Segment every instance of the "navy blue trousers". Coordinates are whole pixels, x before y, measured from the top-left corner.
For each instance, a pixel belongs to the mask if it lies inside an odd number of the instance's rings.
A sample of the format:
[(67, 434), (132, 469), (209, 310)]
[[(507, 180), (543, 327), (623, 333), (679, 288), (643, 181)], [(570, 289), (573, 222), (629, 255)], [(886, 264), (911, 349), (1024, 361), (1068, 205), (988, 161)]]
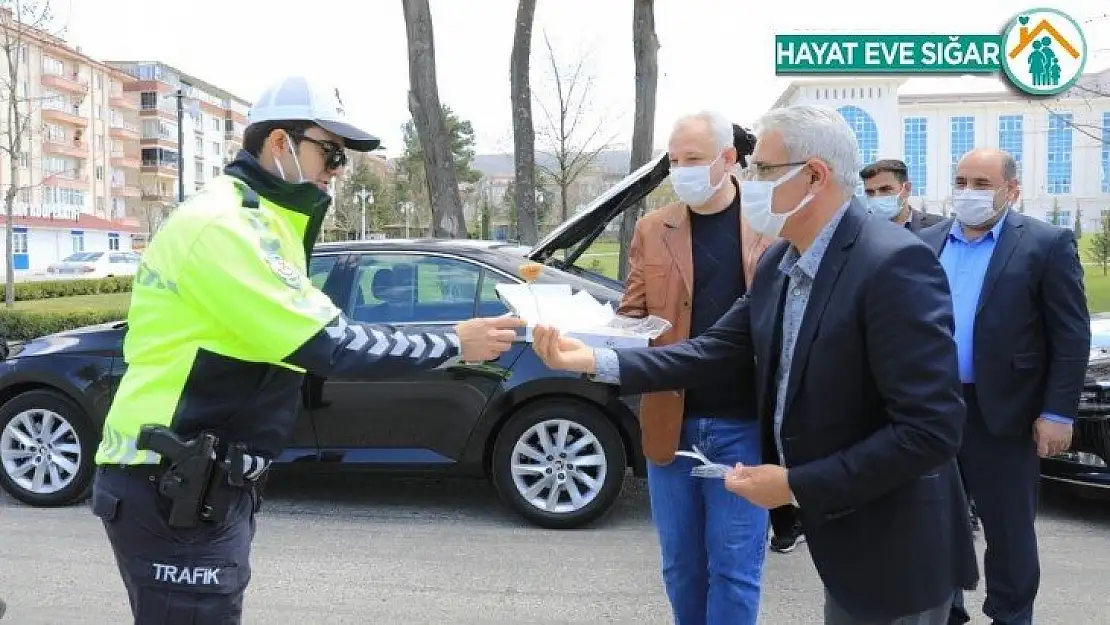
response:
[(244, 594), (251, 576), (249, 557), (255, 529), (256, 495), (253, 489), (227, 487), (230, 503), (226, 519), (220, 523), (201, 522), (196, 528), (182, 529), (168, 526), (169, 502), (157, 492), (157, 482), (147, 471), (100, 467), (95, 477), (91, 503), (92, 511), (103, 523), (128, 595), (135, 625), (238, 625), (241, 621)]
[[(982, 612), (998, 625), (1030, 625), (1033, 621), (1034, 602), (1039, 588), (1040, 574), (1038, 547), (1035, 529), (1039, 482), (1039, 460), (1031, 431), (1018, 437), (999, 437), (990, 432), (985, 422), (973, 386), (964, 385), (967, 419), (959, 459), (961, 470), (981, 521), (986, 547), (984, 562), (986, 594)], [(952, 623), (968, 622), (970, 615), (959, 592), (954, 605)]]

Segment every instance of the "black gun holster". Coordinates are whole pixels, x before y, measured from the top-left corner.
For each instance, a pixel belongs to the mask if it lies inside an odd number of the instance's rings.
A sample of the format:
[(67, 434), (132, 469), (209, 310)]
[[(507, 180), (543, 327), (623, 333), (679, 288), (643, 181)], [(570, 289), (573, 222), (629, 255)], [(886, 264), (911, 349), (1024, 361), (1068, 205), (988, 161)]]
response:
[(137, 439), (137, 448), (158, 453), (166, 466), (158, 481), (158, 492), (171, 502), (168, 523), (171, 527), (186, 529), (196, 527), (200, 522), (221, 523), (226, 517), (234, 492), (229, 486), (243, 486), (243, 450), (240, 444), (228, 450), (228, 459), (222, 461), (217, 458), (218, 437), (211, 433), (203, 433), (193, 440), (184, 440), (166, 426), (143, 426)]

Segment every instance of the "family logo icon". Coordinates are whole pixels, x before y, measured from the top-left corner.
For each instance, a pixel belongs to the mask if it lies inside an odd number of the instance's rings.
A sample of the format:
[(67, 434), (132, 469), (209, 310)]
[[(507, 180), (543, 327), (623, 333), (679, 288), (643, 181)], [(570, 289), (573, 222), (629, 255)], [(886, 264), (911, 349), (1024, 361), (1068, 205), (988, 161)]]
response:
[(1003, 34), (1003, 48), (1005, 52), (1002, 61), (1002, 68), (1009, 79), (1017, 88), (1032, 95), (1056, 95), (1069, 89), (1081, 75), (1088, 55), (1087, 44), (1079, 24), (1067, 14), (1053, 8), (1040, 8), (1021, 13), (1011, 20)]

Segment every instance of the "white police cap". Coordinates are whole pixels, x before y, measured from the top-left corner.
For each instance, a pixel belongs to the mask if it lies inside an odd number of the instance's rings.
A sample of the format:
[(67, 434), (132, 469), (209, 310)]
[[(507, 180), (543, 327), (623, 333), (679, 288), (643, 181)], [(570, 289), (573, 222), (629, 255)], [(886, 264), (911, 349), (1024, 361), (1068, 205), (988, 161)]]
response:
[(348, 149), (360, 152), (368, 152), (380, 147), (380, 139), (360, 129), (348, 122), (344, 106), (340, 98), (338, 89), (318, 84), (304, 76), (288, 76), (267, 88), (250, 109), (247, 116), (248, 125), (262, 122), (281, 121), (310, 121), (343, 138)]

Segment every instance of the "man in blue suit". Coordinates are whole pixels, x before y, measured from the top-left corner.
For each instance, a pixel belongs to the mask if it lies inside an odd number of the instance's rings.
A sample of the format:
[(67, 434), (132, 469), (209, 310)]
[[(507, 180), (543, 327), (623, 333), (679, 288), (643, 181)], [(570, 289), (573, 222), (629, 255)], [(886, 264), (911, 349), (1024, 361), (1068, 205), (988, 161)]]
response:
[(534, 348), (550, 367), (584, 372), (619, 386), (622, 393), (669, 390), (727, 380), (742, 366), (755, 376), (757, 399), (765, 438), (763, 464), (733, 469), (726, 487), (765, 509), (796, 504), (814, 561), (825, 588), (825, 624), (939, 625), (946, 622), (957, 589), (975, 587), (978, 577), (967, 506), (955, 460), (964, 427), (964, 408), (952, 331), (953, 315), (946, 277), (935, 254), (913, 233), (869, 212), (851, 193), (858, 183), (858, 154), (855, 136), (840, 115), (829, 108), (799, 105), (771, 111), (758, 123), (758, 141), (741, 189), (742, 210), (752, 226), (766, 236), (783, 238), (764, 253), (748, 293), (700, 337), (662, 347), (596, 351), (547, 327), (536, 328)]
[[(1021, 193), (1016, 161), (1010, 154), (993, 149), (979, 149), (966, 154), (957, 165), (953, 197), (955, 218), (920, 231), (920, 235), (938, 254), (951, 286), (960, 374), (968, 414), (959, 458), (982, 524), (986, 545), (985, 563), (986, 599), (982, 610), (998, 625), (1031, 624), (1039, 581), (1038, 545), (1034, 529), (1039, 475), (1039, 457), (1048, 457), (1068, 449), (1088, 362), (1091, 336), (1082, 270), (1073, 233), (1011, 210)], [(961, 596), (952, 622), (967, 622)]]

